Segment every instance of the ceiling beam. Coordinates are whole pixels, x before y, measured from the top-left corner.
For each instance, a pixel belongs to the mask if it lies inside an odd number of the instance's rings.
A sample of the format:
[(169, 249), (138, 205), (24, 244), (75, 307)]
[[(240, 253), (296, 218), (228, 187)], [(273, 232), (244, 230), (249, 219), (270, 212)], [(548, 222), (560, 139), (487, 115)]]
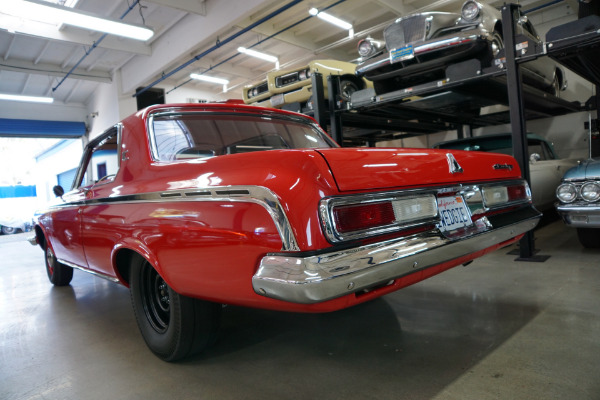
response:
[[(323, 49), (313, 40), (307, 37), (297, 36), (293, 31), (287, 31), (276, 35), (271, 40), (276, 40), (302, 49), (310, 52), (314, 54), (318, 54), (318, 50)], [(278, 32), (266, 24), (265, 24), (253, 29), (252, 31), (268, 37)], [(342, 51), (337, 51), (331, 48), (328, 52), (328, 58), (338, 59), (342, 61), (347, 61), (347, 54)]]
[(389, 0), (375, 0), (376, 3), (385, 8), (391, 11), (396, 13), (400, 16), (406, 15), (410, 13), (414, 10), (414, 7), (405, 5), (405, 1)]
[(145, 0), (162, 6), (173, 8), (184, 11), (190, 13), (197, 14), (202, 16), (206, 16), (206, 4), (205, 0)]
[(46, 41), (46, 42), (43, 49), (40, 52), (34, 61), (34, 64), (38, 64), (41, 60), (43, 56), (44, 56), (49, 47), (51, 43), (50, 41)]
[[(59, 65), (41, 63), (35, 64), (29, 61), (22, 61), (13, 60), (9, 61), (4, 61), (0, 62), (0, 70), (4, 70), (32, 74), (50, 76), (63, 77), (68, 73), (68, 69), (62, 69)], [(73, 79), (86, 80), (107, 83), (111, 83), (112, 81), (111, 75), (107, 72), (89, 72), (82, 69), (75, 69), (69, 77)]]
[(227, 31), (243, 17), (269, 1), (266, 0), (227, 0), (229, 1), (211, 2), (207, 4), (207, 17), (189, 13), (177, 24), (152, 43), (153, 53), (150, 57), (136, 57), (121, 68), (122, 78), (122, 93), (132, 93), (137, 87), (145, 85), (153, 79), (170, 70), (175, 65), (184, 63), (191, 59), (190, 54), (196, 54), (203, 44), (212, 43), (215, 37)]
[(64, 103), (69, 103), (71, 99), (77, 90), (81, 83), (81, 81), (79, 80), (77, 81), (76, 81), (72, 88), (65, 98), (64, 101)]

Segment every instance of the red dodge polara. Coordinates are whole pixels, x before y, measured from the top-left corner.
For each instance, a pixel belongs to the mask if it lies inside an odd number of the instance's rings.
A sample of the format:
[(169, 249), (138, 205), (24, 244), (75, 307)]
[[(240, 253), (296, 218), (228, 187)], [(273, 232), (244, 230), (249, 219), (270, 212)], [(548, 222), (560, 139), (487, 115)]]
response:
[(415, 283), (512, 243), (537, 224), (540, 214), (532, 207), (530, 191), (515, 160), (508, 155), (448, 150), (383, 148), (339, 148), (309, 116), (229, 102), (212, 104), (179, 104), (151, 106), (125, 119), (88, 143), (72, 187), (66, 193), (58, 186), (55, 191), (64, 201), (40, 215), (32, 241), (44, 249), (48, 276), (53, 285), (69, 285), (74, 267), (129, 287), (138, 326), (149, 348), (159, 357), (170, 362), (198, 352), (214, 342), (223, 304), (298, 312), (328, 312), (356, 305)]

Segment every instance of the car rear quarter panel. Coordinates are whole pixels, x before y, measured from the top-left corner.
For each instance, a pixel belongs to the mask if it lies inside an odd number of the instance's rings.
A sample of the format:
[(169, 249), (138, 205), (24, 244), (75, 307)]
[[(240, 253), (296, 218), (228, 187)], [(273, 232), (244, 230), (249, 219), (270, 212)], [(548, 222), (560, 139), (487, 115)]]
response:
[(267, 188), (276, 195), (285, 211), (299, 248), (307, 251), (331, 246), (322, 235), (318, 214), (319, 199), (337, 192), (334, 181), (322, 156), (313, 150), (286, 150), (221, 156), (209, 159), (166, 163), (155, 162), (151, 158), (145, 132), (137, 121), (124, 121), (122, 151), (128, 151), (113, 182), (95, 186), (90, 196), (100, 203), (87, 206), (84, 215), (84, 241), (89, 268), (107, 275), (120, 277), (114, 266), (118, 252), (128, 248), (145, 257), (177, 292), (210, 300), (238, 304), (256, 297), (257, 304), (265, 299), (255, 294), (251, 285), (251, 279), (261, 257), (269, 252), (282, 251), (282, 242), (272, 218), (264, 207), (252, 202), (235, 199), (200, 199), (193, 201), (166, 198), (162, 201), (144, 201), (144, 195), (203, 188), (226, 188), (251, 185)]

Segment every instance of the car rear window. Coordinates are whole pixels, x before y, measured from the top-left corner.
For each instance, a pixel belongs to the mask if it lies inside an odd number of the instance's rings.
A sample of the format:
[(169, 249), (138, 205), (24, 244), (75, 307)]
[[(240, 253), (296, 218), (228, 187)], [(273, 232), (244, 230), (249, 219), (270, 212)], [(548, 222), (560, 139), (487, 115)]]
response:
[(223, 155), (280, 149), (297, 149), (337, 147), (331, 140), (312, 124), (293, 119), (276, 118), (253, 115), (245, 115), (214, 113), (179, 113), (157, 115), (150, 118), (150, 132), (154, 158), (159, 161), (170, 161), (211, 157)]

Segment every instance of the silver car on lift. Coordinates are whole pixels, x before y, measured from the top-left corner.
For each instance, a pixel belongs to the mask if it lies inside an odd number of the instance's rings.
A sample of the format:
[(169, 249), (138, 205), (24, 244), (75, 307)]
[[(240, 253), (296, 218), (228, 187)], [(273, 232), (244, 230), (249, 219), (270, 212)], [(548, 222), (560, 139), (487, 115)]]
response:
[[(486, 4), (470, 0), (465, 2), (459, 12), (429, 12), (414, 14), (399, 18), (386, 28), (383, 33), (383, 41), (368, 38), (360, 41), (358, 45), (358, 52), (362, 60), (356, 68), (356, 74), (374, 82), (376, 94), (381, 94), (413, 86), (422, 83), (445, 79), (445, 70), (449, 65), (462, 61), (475, 58), (479, 59), (484, 67), (489, 67), (504, 45), (501, 15), (500, 11)], [(567, 87), (564, 71), (554, 63), (544, 58), (539, 58), (522, 65), (523, 82), (557, 96)], [(521, 16), (516, 23), (516, 35), (523, 35), (535, 43), (542, 43), (530, 21), (525, 16)]]

